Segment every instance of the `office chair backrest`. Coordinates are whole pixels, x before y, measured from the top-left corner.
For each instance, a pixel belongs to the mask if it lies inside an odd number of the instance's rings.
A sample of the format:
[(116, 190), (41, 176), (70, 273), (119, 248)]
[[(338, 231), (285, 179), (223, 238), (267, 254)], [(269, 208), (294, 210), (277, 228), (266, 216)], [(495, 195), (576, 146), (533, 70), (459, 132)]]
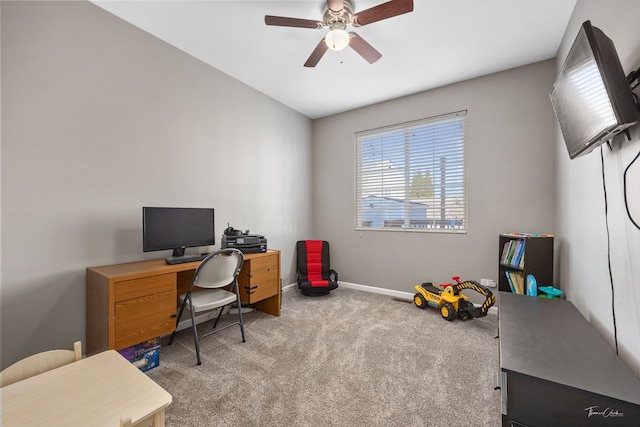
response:
[(23, 359), (15, 363), (8, 367), (0, 373), (0, 382), (2, 387), (7, 386), (14, 383), (79, 360), (82, 358), (82, 346), (80, 341), (74, 343), (74, 350), (54, 350), (38, 353)]
[(243, 261), (243, 253), (236, 249), (224, 249), (210, 255), (201, 262), (194, 275), (194, 285), (203, 288), (217, 288), (226, 286), (232, 283), (239, 273), (242, 267)]

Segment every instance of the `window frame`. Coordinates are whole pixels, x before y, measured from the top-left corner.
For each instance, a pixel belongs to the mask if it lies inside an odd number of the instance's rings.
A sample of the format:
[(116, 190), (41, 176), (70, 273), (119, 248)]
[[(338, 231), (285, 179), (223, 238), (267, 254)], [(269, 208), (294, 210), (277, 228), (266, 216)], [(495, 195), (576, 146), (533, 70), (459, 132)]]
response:
[[(454, 112), (357, 132), (354, 137), (354, 230), (359, 231), (387, 231), (467, 234), (469, 229), (466, 156), (467, 140), (467, 109)], [(422, 184), (432, 195), (428, 198), (412, 200), (410, 195), (421, 187), (412, 186), (412, 180), (423, 179), (427, 182)], [(368, 149), (375, 152), (374, 145), (386, 154), (371, 155), (373, 160), (368, 163), (363, 159), (363, 144), (367, 141), (372, 142)], [(395, 174), (383, 171), (385, 167), (392, 169), (394, 162), (384, 157), (403, 156)], [(435, 175), (442, 176), (450, 178), (444, 181), (445, 194), (444, 198), (435, 194), (441, 194), (442, 182), (435, 182)], [(365, 211), (365, 197), (371, 197), (371, 210), (368, 215)], [(431, 150), (431, 154), (421, 154), (412, 156), (411, 151), (417, 148), (419, 152)], [(450, 159), (437, 168), (437, 157)], [(390, 151), (384, 150), (394, 143), (403, 144), (401, 148), (392, 146)], [(371, 173), (369, 180), (363, 179), (368, 168)], [(397, 199), (389, 196), (398, 191), (402, 193)], [(424, 177), (417, 175), (421, 168), (425, 168)], [(442, 132), (448, 125), (454, 132)], [(372, 185), (380, 194), (371, 193)], [(420, 166), (415, 172), (416, 157)], [(398, 215), (398, 218), (388, 219), (389, 215)], [(435, 217), (434, 212), (440, 212), (440, 219)], [(393, 184), (384, 184), (386, 178)], [(446, 189), (455, 194), (448, 196)], [(415, 136), (429, 133), (429, 136)], [(384, 166), (385, 161), (392, 166)], [(450, 166), (453, 171), (447, 173)], [(376, 207), (376, 202), (383, 207)], [(387, 207), (396, 204), (395, 208)]]

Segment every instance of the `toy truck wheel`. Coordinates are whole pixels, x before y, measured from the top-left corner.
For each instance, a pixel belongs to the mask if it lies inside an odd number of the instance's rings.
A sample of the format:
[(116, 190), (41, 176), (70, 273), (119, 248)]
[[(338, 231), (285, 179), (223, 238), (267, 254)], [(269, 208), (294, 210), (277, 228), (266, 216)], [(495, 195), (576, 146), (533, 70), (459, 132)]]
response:
[(419, 308), (424, 309), (427, 305), (427, 303), (423, 296), (419, 293), (416, 293), (413, 300), (415, 305)]
[(443, 318), (449, 321), (451, 321), (455, 318), (456, 314), (454, 309), (452, 305), (449, 303), (444, 303), (440, 308), (440, 312)]

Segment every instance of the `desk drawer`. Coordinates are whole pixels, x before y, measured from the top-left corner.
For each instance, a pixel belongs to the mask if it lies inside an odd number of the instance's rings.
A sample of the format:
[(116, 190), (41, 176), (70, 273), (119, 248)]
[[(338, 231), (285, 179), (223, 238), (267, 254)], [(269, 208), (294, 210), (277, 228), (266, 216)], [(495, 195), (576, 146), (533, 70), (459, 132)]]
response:
[(175, 290), (177, 281), (176, 273), (169, 273), (167, 274), (155, 275), (142, 278), (116, 282), (115, 285), (115, 301), (118, 302), (164, 292)]
[(114, 348), (118, 350), (171, 332), (176, 328), (176, 303), (177, 295), (175, 288), (170, 291), (143, 296), (115, 303), (115, 336)]
[(252, 277), (241, 286), (241, 299), (246, 302), (251, 303), (259, 301), (272, 296), (277, 295), (279, 283), (277, 271), (275, 268), (270, 270), (263, 270), (251, 275)]
[(279, 279), (278, 256), (274, 254), (275, 255), (263, 256), (247, 259), (238, 278), (240, 289), (241, 301), (248, 303), (254, 303), (276, 295), (279, 293)]
[(277, 256), (272, 255), (263, 256), (249, 259), (250, 260), (245, 261), (248, 265), (250, 274), (255, 274), (261, 271), (268, 271), (277, 269)]

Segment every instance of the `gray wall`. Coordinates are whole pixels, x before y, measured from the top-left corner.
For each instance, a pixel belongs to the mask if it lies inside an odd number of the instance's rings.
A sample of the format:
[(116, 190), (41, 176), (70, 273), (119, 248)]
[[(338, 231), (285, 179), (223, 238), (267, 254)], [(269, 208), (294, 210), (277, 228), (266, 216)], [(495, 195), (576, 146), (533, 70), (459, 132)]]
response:
[(71, 346), (74, 340), (85, 340), (85, 267), (169, 256), (170, 252), (142, 253), (141, 210), (142, 205), (212, 207), (216, 209), (216, 233), (219, 237), (227, 223), (267, 235), (269, 247), (282, 249), (282, 267), (285, 284), (295, 281), (293, 257), (296, 239), (311, 234), (311, 173), (311, 120), (87, 2), (2, 2), (2, 367), (37, 351)]
[[(600, 148), (581, 158), (570, 161), (558, 126), (556, 127), (555, 146), (557, 162), (557, 225), (556, 242), (559, 246), (558, 259), (562, 288), (587, 319), (595, 326), (611, 345), (615, 347), (612, 307), (612, 293), (609, 275), (602, 170)], [(620, 356), (640, 377), (640, 231), (632, 225), (625, 212), (622, 184), (624, 170), (640, 150), (640, 125), (632, 129), (632, 142), (614, 142), (612, 152), (604, 146), (603, 154), (606, 180), (611, 251), (611, 263), (614, 289), (618, 347)], [(579, 0), (558, 53), (556, 67), (559, 71), (583, 21), (589, 20), (613, 40), (626, 73), (640, 67), (640, 9), (637, 0), (619, 0), (607, 2)], [(640, 160), (629, 171), (627, 179), (629, 205), (636, 222), (640, 224)]]
[[(438, 283), (451, 281), (451, 276), (458, 275), (465, 279), (498, 278), (498, 233), (511, 231), (554, 233), (554, 140), (553, 113), (548, 96), (554, 73), (554, 62), (550, 60), (425, 92), (314, 121), (313, 133), (314, 143), (313, 207), (315, 235), (331, 241), (332, 263), (343, 281), (414, 293), (413, 285), (427, 281)], [(444, 234), (354, 230), (354, 132), (457, 111), (467, 109), (466, 173), (468, 201), (469, 230), (467, 234)]]

